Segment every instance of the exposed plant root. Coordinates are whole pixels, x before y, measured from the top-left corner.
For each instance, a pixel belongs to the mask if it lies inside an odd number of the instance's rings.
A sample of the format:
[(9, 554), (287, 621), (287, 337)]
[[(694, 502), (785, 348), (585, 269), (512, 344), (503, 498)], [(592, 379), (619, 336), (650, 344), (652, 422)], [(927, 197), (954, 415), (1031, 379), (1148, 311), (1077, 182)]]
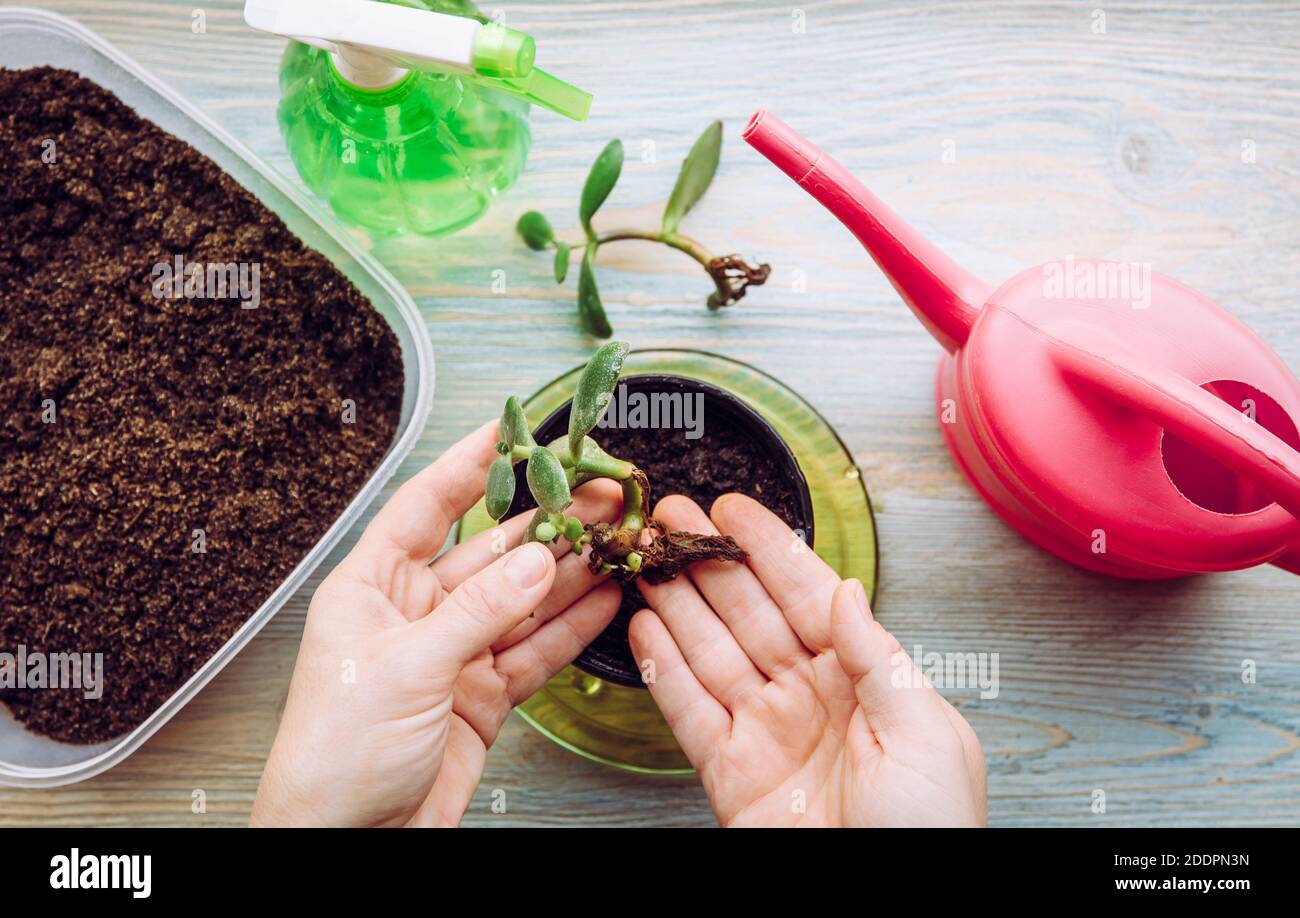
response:
[(598, 572), (602, 563), (617, 565), (622, 564), (627, 555), (633, 551), (640, 551), (640, 532), (626, 529), (618, 529), (606, 522), (599, 522), (585, 527), (591, 538), (591, 550), (589, 558), (589, 567), (594, 573)]
[(647, 583), (654, 584), (662, 583), (675, 578), (687, 565), (706, 560), (745, 561), (749, 555), (729, 536), (716, 536), (677, 531), (656, 536), (649, 546), (642, 550), (643, 562), (640, 575)]
[[(621, 582), (640, 576), (649, 584), (658, 584), (674, 579), (690, 564), (707, 560), (746, 561), (747, 553), (729, 536), (704, 535), (680, 531), (667, 531), (655, 536), (648, 544), (642, 544), (642, 532), (615, 528), (611, 524), (602, 522), (588, 527), (591, 537), (589, 568), (593, 573), (609, 573), (612, 578)], [(634, 551), (642, 558), (636, 570), (628, 566), (627, 556)]]
[(744, 297), (748, 287), (762, 285), (768, 280), (772, 268), (767, 264), (752, 266), (738, 255), (727, 255), (712, 258), (705, 268), (715, 283), (716, 291), (709, 296), (707, 303), (711, 310), (732, 305)]

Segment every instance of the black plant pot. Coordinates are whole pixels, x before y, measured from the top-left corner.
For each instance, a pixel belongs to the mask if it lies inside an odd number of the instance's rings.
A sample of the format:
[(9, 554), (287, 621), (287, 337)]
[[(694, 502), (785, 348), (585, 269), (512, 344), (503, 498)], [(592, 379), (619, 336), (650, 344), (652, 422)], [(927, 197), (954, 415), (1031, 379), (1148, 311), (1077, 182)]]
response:
[[(813, 543), (813, 509), (809, 489), (795, 456), (774, 429), (754, 409), (730, 392), (708, 383), (681, 376), (645, 374), (620, 378), (609, 426), (596, 428), (591, 435), (609, 453), (635, 463), (649, 474), (653, 502), (668, 494), (682, 492), (696, 499), (706, 511), (716, 497), (733, 489), (749, 493), (783, 519), (811, 547)], [(644, 688), (626, 633), (631, 615), (646, 605), (635, 584), (624, 584), (624, 600), (616, 619), (575, 659), (575, 665), (591, 675), (627, 687)], [(646, 404), (656, 395), (662, 408), (678, 396), (682, 405), (689, 397), (697, 407), (698, 435), (696, 427), (664, 426), (668, 422), (688, 418), (685, 414), (660, 411), (657, 427), (640, 426), (657, 419), (619, 413), (618, 404)], [(534, 430), (536, 440), (543, 445), (566, 434), (571, 404), (566, 402)], [(516, 466), (517, 487), (509, 515), (533, 510), (536, 505), (524, 482), (525, 463)]]

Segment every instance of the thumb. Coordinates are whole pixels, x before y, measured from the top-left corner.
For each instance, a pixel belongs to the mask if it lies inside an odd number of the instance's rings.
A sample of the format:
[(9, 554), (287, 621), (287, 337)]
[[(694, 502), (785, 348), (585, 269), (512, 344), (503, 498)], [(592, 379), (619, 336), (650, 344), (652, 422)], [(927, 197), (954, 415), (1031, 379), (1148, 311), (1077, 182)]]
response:
[(901, 644), (872, 617), (863, 585), (854, 578), (841, 583), (833, 595), (831, 605), (831, 642), (840, 666), (853, 682), (855, 694), (873, 732), (901, 737), (943, 736), (948, 727), (941, 698), (902, 648)]
[(556, 562), (551, 552), (540, 543), (530, 542), (516, 548), (464, 581), (440, 604), (416, 625), (424, 632), (421, 640), (431, 653), (434, 667), (447, 667), (454, 674), (528, 617), (549, 592), (555, 576)]

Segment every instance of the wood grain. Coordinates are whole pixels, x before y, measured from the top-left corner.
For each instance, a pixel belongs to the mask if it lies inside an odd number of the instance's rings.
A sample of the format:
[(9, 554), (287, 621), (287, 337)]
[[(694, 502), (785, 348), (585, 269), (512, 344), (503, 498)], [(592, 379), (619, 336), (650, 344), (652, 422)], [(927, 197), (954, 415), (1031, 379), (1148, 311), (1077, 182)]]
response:
[[(1272, 568), (1162, 584), (1122, 584), (1071, 569), (1018, 539), (985, 508), (952, 467), (930, 414), (930, 384), (937, 350), (848, 234), (738, 139), (752, 110), (766, 106), (832, 151), (893, 206), (973, 270), (992, 280), (1064, 254), (1145, 261), (1202, 291), (1251, 323), (1292, 367), (1300, 367), (1300, 315), (1292, 292), (1300, 274), (1300, 9), (1289, 3), (1106, 5), (1106, 33), (1093, 33), (1092, 3), (872, 3), (832, 0), (803, 4), (803, 34), (790, 5), (765, 2), (520, 2), (504, 6), (508, 23), (537, 34), (541, 63), (597, 95), (592, 119), (578, 126), (539, 112), (527, 175), (478, 225), (450, 239), (380, 241), (373, 249), (420, 301), (439, 358), (434, 416), (402, 479), (495, 412), (506, 394), (525, 394), (586, 357), (592, 343), (575, 328), (572, 287), (552, 284), (546, 261), (515, 242), (510, 227), (523, 209), (541, 208), (568, 234), (586, 165), (612, 135), (628, 144), (626, 173), (598, 224), (654, 224), (684, 152), (710, 118), (724, 117), (727, 131), (719, 179), (684, 228), (710, 245), (774, 263), (774, 279), (734, 310), (712, 315), (701, 305), (709, 284), (689, 260), (633, 243), (601, 253), (601, 285), (617, 332), (640, 347), (695, 346), (749, 361), (799, 390), (831, 421), (854, 453), (877, 505), (882, 557), (878, 613), (909, 649), (1000, 654), (1000, 697), (953, 694), (982, 737), (989, 762), (992, 824), (1296, 824), (1300, 819), (1300, 584)], [(114, 771), (78, 786), (41, 792), (0, 789), (0, 824), (238, 825), (245, 822), (287, 685), (310, 589), (304, 589), (238, 659), (142, 750)], [(274, 119), (279, 40), (250, 34), (232, 0), (206, 3), (207, 33), (191, 34), (192, 2), (69, 0), (41, 4), (78, 17), (170, 82), (282, 171), (292, 174)], [(711, 825), (711, 816), (694, 780), (634, 777), (573, 757), (512, 719), (494, 750), (468, 825)], [(507, 790), (507, 814), (493, 815), (487, 805), (492, 788)], [(1258, 682), (1242, 683), (1245, 659), (1257, 661)], [(207, 813), (191, 812), (193, 790), (206, 792)], [(492, 292), (493, 270), (505, 270), (506, 292)], [(1106, 792), (1106, 813), (1092, 811), (1096, 789)]]

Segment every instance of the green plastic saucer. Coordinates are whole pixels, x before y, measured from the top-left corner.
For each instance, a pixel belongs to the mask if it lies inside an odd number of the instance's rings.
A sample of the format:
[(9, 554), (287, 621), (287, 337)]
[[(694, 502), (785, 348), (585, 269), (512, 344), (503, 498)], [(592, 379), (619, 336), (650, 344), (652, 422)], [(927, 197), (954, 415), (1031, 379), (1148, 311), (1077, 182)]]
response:
[[(780, 434), (798, 459), (811, 492), (814, 514), (815, 552), (843, 577), (857, 577), (874, 600), (877, 569), (877, 545), (871, 505), (858, 468), (831, 426), (806, 402), (779, 381), (743, 363), (701, 351), (668, 349), (631, 352), (624, 365), (624, 374), (667, 373), (701, 380), (729, 390), (755, 408)], [(516, 709), (529, 724), (557, 743), (589, 759), (631, 771), (660, 774), (688, 774), (691, 769), (647, 690), (615, 685), (568, 666)], [(575, 367), (529, 398), (523, 408), (533, 427), (571, 398), (581, 367)], [(457, 536), (458, 543), (494, 525), (481, 502), (462, 519)]]

